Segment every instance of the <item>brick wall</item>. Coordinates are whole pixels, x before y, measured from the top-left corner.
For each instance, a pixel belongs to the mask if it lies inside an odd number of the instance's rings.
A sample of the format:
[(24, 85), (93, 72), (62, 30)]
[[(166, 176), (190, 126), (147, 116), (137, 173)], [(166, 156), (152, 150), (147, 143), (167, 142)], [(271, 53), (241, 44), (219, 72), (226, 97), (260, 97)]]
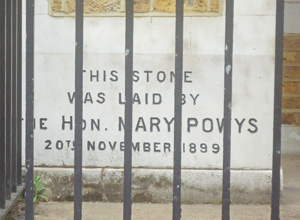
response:
[(282, 119), (282, 123), (290, 125), (300, 125), (300, 34), (287, 34), (284, 38), (284, 65), (283, 69), (284, 73), (283, 82), (283, 95), (282, 112), (283, 110)]
[[(124, 14), (125, 8), (125, 0), (84, 0), (85, 7), (84, 10), (86, 15), (99, 16), (107, 16), (111, 15), (113, 16), (120, 15)], [(134, 0), (134, 10), (137, 15), (142, 15), (147, 12), (147, 16), (154, 15), (167, 16), (175, 12), (175, 6), (176, 0)], [(200, 16), (207, 15), (216, 16), (220, 14), (223, 0), (184, 0), (184, 8), (187, 15), (192, 13), (195, 16), (199, 15)], [(74, 15), (75, 9), (75, 0), (49, 0), (50, 8), (50, 14), (54, 16), (61, 16)]]

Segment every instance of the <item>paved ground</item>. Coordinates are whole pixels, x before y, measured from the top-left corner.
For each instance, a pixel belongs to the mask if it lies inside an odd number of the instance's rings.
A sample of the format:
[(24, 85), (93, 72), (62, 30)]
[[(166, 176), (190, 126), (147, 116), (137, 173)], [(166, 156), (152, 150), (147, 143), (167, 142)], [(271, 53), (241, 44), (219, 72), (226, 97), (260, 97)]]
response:
[[(300, 155), (283, 155), (282, 162), (284, 177), (284, 188), (282, 197), (281, 214), (281, 220), (300, 220)], [(118, 203), (83, 203), (83, 220), (94, 220), (98, 219), (103, 220), (122, 220), (122, 204)], [(69, 220), (73, 219), (73, 203), (52, 203), (40, 203), (35, 210), (35, 219), (40, 220)], [(172, 215), (172, 204), (133, 204), (133, 220), (170, 220)], [(231, 205), (231, 220), (265, 220), (270, 219), (270, 205)], [(182, 219), (189, 220), (221, 220), (221, 205), (183, 205), (182, 209)]]
[[(122, 220), (122, 204), (96, 203), (84, 203), (83, 208), (83, 220)], [(172, 219), (172, 206), (164, 204), (135, 204), (133, 207), (133, 214), (132, 219), (137, 220), (168, 220)], [(48, 205), (44, 203), (39, 206), (36, 211), (36, 219), (43, 220), (73, 220), (73, 204), (69, 203), (58, 204), (54, 203)], [(183, 205), (182, 219), (187, 220), (221, 220), (221, 205)], [(231, 220), (265, 220), (270, 219), (270, 207), (266, 205), (233, 205), (231, 209)], [(282, 209), (281, 219), (300, 220), (300, 206), (283, 206)]]

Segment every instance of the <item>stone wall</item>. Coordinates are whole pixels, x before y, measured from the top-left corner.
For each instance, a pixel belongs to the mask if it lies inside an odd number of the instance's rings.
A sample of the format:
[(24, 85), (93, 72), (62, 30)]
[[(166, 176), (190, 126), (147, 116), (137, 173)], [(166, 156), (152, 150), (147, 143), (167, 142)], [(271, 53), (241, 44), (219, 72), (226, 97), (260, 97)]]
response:
[[(233, 171), (232, 178), (232, 196), (240, 197), (231, 201), (243, 203), (269, 203), (271, 183), (273, 123), (275, 28), (275, 0), (254, 1), (250, 0), (236, 0), (235, 5), (235, 14), (233, 64), (232, 142), (231, 167)], [(223, 122), (225, 23), (225, 10), (218, 16), (201, 16), (208, 12), (195, 11), (196, 6), (199, 10), (212, 10), (213, 0), (193, 5), (195, 16), (187, 16), (184, 20), (184, 77), (182, 102), (183, 106), (182, 176), (183, 202), (219, 202), (221, 194), (223, 155)], [(171, 188), (173, 160), (173, 127), (174, 85), (173, 74), (175, 66), (175, 13), (158, 11), (158, 1), (153, 1), (149, 4), (139, 1), (140, 10), (152, 9), (134, 20), (134, 82), (133, 147), (133, 193), (134, 201), (169, 202), (172, 197)], [(87, 5), (86, 9), (95, 10), (95, 16), (84, 17), (84, 112), (85, 126), (83, 138), (83, 165), (86, 171), (91, 173), (91, 178), (84, 178), (84, 195), (99, 193), (97, 199), (104, 201), (119, 201), (124, 159), (124, 131), (123, 126), (124, 104), (125, 32), (124, 5), (125, 0), (114, 6), (121, 9), (112, 17), (95, 17), (102, 14), (97, 12), (104, 4)], [(74, 158), (74, 149), (72, 144), (74, 139), (74, 65), (75, 35), (74, 3), (68, 0), (50, 2), (50, 11), (55, 6), (60, 12), (60, 17), (49, 16), (49, 1), (40, 0), (36, 3), (35, 36), (35, 114), (36, 123), (35, 138), (35, 158), (36, 174), (42, 177), (51, 190), (52, 197), (58, 200), (72, 198), (72, 181)], [(163, 2), (170, 5), (163, 10), (172, 11), (171, 2)], [(158, 13), (154, 17), (146, 13)]]
[(284, 40), (284, 69), (283, 86), (283, 98), (282, 109), (283, 113), (282, 122), (283, 124), (294, 125), (300, 125), (300, 34), (286, 34)]
[[(125, 0), (85, 0), (84, 2), (85, 6), (84, 10), (86, 15), (103, 16), (103, 15), (107, 16), (111, 15), (115, 16), (124, 14), (125, 8)], [(174, 14), (176, 7), (176, 0), (134, 0), (134, 10), (136, 14), (145, 13), (149, 13), (154, 16), (159, 14), (161, 16), (168, 16), (168, 14)], [(221, 9), (222, 4), (222, 0), (185, 0), (184, 7), (186, 13), (191, 15), (191, 12), (194, 16), (213, 15), (219, 15)], [(54, 16), (60, 16), (73, 15), (75, 11), (75, 0), (49, 0), (50, 6), (50, 14)]]

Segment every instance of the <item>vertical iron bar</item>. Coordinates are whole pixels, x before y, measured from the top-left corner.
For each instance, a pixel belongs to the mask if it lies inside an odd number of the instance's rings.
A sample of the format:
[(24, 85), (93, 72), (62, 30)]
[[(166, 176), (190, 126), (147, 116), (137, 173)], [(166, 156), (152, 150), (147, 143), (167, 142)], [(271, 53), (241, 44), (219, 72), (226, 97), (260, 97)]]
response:
[(175, 42), (176, 46), (175, 51), (175, 77), (174, 100), (174, 111), (175, 115), (174, 128), (174, 158), (173, 181), (173, 220), (181, 220), (181, 155), (182, 133), (182, 106), (181, 99), (182, 95), (183, 65), (183, 27), (184, 15), (183, 0), (176, 0), (176, 38)]
[(6, 15), (5, 0), (0, 0), (0, 209), (4, 209), (5, 207), (6, 191), (6, 158), (5, 137), (5, 65), (6, 67), (5, 58), (5, 25)]
[(281, 156), (281, 119), (282, 109), (281, 111), (282, 103), (282, 85), (283, 63), (283, 48), (284, 26), (284, 0), (277, 0), (276, 11), (276, 39), (275, 62), (274, 99), (274, 109), (273, 142), (273, 158), (272, 181), (272, 194), (271, 217), (272, 220), (280, 220), (280, 178)]
[(16, 133), (17, 129), (16, 122), (16, 82), (17, 52), (17, 39), (16, 35), (17, 23), (17, 0), (12, 0), (12, 82), (11, 86), (12, 86), (11, 90), (12, 98), (12, 105), (11, 115), (12, 113), (11, 122), (11, 129), (12, 131), (11, 135), (12, 155), (12, 192), (16, 192), (17, 190), (17, 154), (16, 137), (17, 139)]
[(26, 215), (26, 220), (34, 220), (33, 191), (34, 167), (34, 6), (35, 0), (27, 0), (26, 3), (26, 121), (26, 157), (26, 200), (25, 198), (26, 205), (25, 209)]
[(83, 70), (83, 9), (84, 5), (83, 0), (76, 0), (76, 25), (75, 48), (75, 155), (74, 170), (75, 174), (74, 183), (74, 220), (82, 220), (82, 134), (83, 106), (83, 74), (82, 76)]
[(6, 17), (6, 129), (5, 127), (6, 133), (6, 198), (9, 199), (11, 198), (11, 66), (12, 62), (11, 55), (11, 24), (12, 8), (12, 4), (10, 0), (8, 0), (6, 6), (6, 12), (7, 10)]
[(125, 36), (126, 34), (125, 45), (125, 97), (126, 101), (125, 106), (125, 130), (124, 137), (125, 141), (124, 160), (124, 191), (123, 216), (123, 220), (131, 220), (132, 208), (132, 191), (131, 187), (132, 183), (132, 123), (133, 109), (132, 105), (133, 89), (133, 80), (132, 76), (133, 70), (133, 41), (134, 19), (134, 4), (133, 0), (126, 0), (126, 31)]
[(223, 184), (222, 207), (222, 220), (230, 220), (230, 180), (231, 158), (231, 128), (232, 106), (232, 72), (233, 66), (232, 68), (233, 45), (233, 32), (234, 10), (234, 0), (226, 0), (226, 13), (225, 36), (225, 55), (224, 78), (224, 122), (223, 145)]
[(17, 119), (16, 125), (17, 123), (17, 129), (16, 133), (17, 139), (16, 146), (17, 144), (17, 184), (20, 185), (22, 184), (22, 0), (18, 0), (17, 9), (17, 92), (17, 117), (16, 115)]

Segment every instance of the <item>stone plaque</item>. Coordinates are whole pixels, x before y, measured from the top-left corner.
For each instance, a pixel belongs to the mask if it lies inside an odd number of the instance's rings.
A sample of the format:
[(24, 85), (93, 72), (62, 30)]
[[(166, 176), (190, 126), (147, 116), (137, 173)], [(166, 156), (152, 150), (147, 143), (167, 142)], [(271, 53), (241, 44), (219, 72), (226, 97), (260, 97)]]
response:
[[(244, 5), (237, 2), (234, 35), (232, 126), (232, 167), (236, 169), (271, 169), (273, 112), (274, 44), (275, 23), (274, 10), (267, 9), (262, 12), (245, 9)], [(218, 17), (186, 17), (184, 24), (184, 49), (183, 94), (182, 98), (183, 110), (182, 126), (183, 138), (182, 149), (183, 157), (182, 168), (202, 169), (222, 169), (223, 140), (224, 52), (225, 15)], [(84, 119), (83, 166), (88, 167), (123, 167), (124, 144), (124, 117), (125, 33), (125, 19), (121, 17), (86, 17), (84, 27), (84, 69), (83, 73), (84, 83)], [(133, 167), (169, 168), (173, 167), (174, 85), (175, 17), (140, 17), (135, 19), (134, 44), (134, 68), (133, 77), (134, 81), (133, 140)], [(64, 17), (58, 19), (48, 15), (46, 1), (36, 8), (41, 11), (36, 17), (36, 46), (35, 117), (36, 121), (35, 140), (36, 148), (36, 165), (61, 166), (73, 166), (74, 100), (74, 18)]]

